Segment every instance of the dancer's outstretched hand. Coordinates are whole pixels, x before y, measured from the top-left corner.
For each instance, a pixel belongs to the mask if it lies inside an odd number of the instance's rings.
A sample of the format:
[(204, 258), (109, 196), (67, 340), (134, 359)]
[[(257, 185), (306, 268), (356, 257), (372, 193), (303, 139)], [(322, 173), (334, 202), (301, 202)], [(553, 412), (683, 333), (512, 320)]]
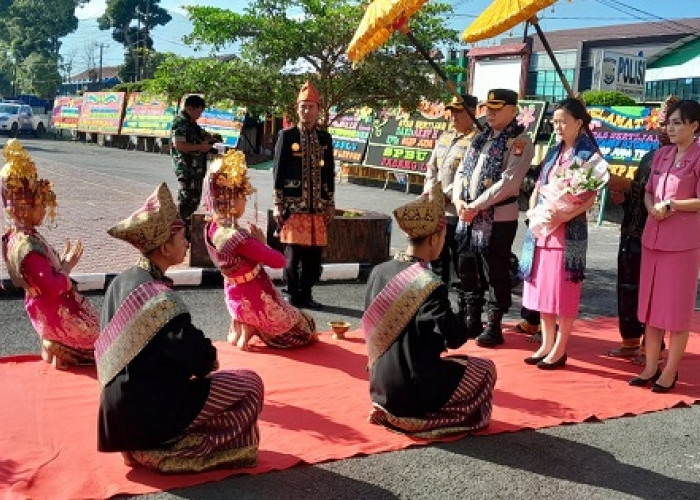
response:
[(69, 239), (66, 239), (64, 251), (61, 259), (63, 271), (70, 273), (80, 260), (83, 253), (83, 247), (81, 239), (76, 240), (74, 245), (71, 248), (71, 243)]
[(266, 241), (266, 236), (264, 232), (257, 226), (253, 224), (249, 224), (249, 231), (251, 235), (261, 243), (263, 244), (267, 244)]

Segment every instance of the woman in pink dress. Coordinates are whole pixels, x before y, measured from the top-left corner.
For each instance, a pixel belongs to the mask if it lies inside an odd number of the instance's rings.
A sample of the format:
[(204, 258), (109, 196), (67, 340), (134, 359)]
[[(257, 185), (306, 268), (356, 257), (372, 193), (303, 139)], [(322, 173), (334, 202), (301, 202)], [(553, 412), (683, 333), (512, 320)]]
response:
[[(581, 293), (581, 282), (584, 277), (587, 243), (587, 230), (586, 211), (595, 201), (595, 190), (578, 197), (584, 200), (572, 211), (551, 213), (550, 225), (557, 226), (553, 233), (543, 238), (536, 238), (529, 229), (526, 235), (521, 258), (521, 274), (524, 279), (523, 306), (531, 310), (539, 311), (541, 315), (542, 343), (539, 349), (524, 361), (541, 369), (554, 369), (564, 367), (567, 359), (566, 347), (578, 311)], [(560, 140), (550, 148), (543, 163), (539, 180), (531, 198), (531, 208), (542, 202), (542, 197), (539, 192), (542, 186), (548, 184), (556, 173), (570, 166), (576, 158), (584, 162), (596, 160), (597, 148), (585, 132), (587, 126), (591, 119), (584, 105), (577, 99), (569, 98), (558, 103), (553, 115), (554, 130)]]
[(312, 317), (287, 303), (276, 289), (263, 267), (282, 268), (286, 265), (284, 255), (266, 245), (265, 234), (256, 226), (251, 224), (248, 230), (239, 227), (239, 220), (246, 210), (246, 197), (254, 191), (249, 181), (243, 152), (231, 151), (212, 163), (205, 184), (205, 203), (213, 218), (205, 227), (205, 240), (207, 249), (213, 261), (221, 271), (225, 280), (224, 288), (226, 303), (232, 318), (228, 337), (230, 342), (245, 350), (251, 338), (257, 335), (268, 347), (283, 348), (300, 347), (316, 341), (315, 323)]
[[(650, 178), (646, 186), (645, 205), (649, 214), (642, 237), (642, 254), (638, 309), (639, 320), (645, 324), (646, 364), (644, 370), (628, 382), (634, 386), (645, 386), (652, 382), (652, 391), (664, 393), (672, 389), (678, 378), (678, 368), (686, 348), (691, 320), (696, 301), (698, 274), (700, 267), (700, 148), (697, 143), (700, 132), (700, 104), (694, 101), (679, 101), (669, 110), (666, 128), (671, 144), (660, 149), (654, 156)], [(659, 354), (665, 331), (669, 332), (669, 348), (667, 362), (662, 372), (659, 366)]]
[(58, 369), (65, 369), (68, 365), (94, 363), (94, 343), (99, 334), (99, 314), (89, 301), (76, 291), (68, 275), (78, 262), (82, 254), (82, 243), (78, 239), (73, 247), (67, 241), (65, 250), (60, 257), (36, 229), (44, 220), (47, 212), (52, 223), (55, 217), (56, 199), (50, 181), (38, 178), (34, 163), (19, 141), (11, 138), (3, 149), (6, 162), (0, 173), (2, 184), (2, 201), (11, 225), (2, 238), (2, 251), (9, 275), (14, 285), (25, 289), (25, 308), (31, 321), (41, 340), (42, 358)]

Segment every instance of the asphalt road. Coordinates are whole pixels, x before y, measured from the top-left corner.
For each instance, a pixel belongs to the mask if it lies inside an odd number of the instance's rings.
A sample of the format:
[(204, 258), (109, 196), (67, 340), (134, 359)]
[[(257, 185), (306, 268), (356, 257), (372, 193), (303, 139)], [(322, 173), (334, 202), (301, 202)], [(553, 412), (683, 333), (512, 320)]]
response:
[[(256, 476), (236, 476), (220, 482), (148, 496), (157, 499), (297, 498), (533, 498), (538, 496), (558, 499), (665, 498), (700, 498), (700, 434), (698, 430), (700, 407), (695, 406), (602, 422), (567, 425), (541, 431), (527, 431), (483, 437), (467, 437), (457, 442), (326, 463)], [(41, 168), (42, 161), (79, 167), (87, 174), (98, 172), (153, 185), (164, 179), (175, 186), (168, 156), (119, 150), (68, 142), (28, 139), (24, 142)], [(591, 223), (587, 279), (584, 283), (580, 317), (615, 316), (615, 286), (618, 227), (607, 223), (599, 227)], [(19, 298), (0, 298), (0, 355), (38, 352), (38, 343)], [(346, 319), (357, 327), (363, 308), (364, 284), (357, 282), (322, 284), (315, 289), (315, 297), (329, 307), (316, 317), (320, 325), (331, 319)], [(229, 321), (220, 289), (180, 289), (193, 314), (193, 321), (214, 340), (224, 340)], [(411, 197), (399, 192), (342, 184), (337, 189), (338, 206), (388, 212)], [(261, 211), (269, 206), (270, 173), (251, 170), (251, 178), (260, 191), (259, 202)], [(517, 319), (520, 301), (516, 288), (509, 320)], [(405, 239), (394, 230), (391, 246), (398, 248), (405, 246)], [(102, 301), (102, 294), (87, 295), (98, 308)], [(519, 253), (522, 233), (513, 247)], [(685, 363), (681, 370), (698, 369)]]

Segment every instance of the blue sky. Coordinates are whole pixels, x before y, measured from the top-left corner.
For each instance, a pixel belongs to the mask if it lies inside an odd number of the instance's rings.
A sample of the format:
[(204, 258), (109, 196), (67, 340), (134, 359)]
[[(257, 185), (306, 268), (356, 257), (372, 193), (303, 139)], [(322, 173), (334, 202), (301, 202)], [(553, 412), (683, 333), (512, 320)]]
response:
[[(700, 17), (700, 0), (673, 0), (665, 2), (658, 0), (559, 0), (551, 7), (540, 12), (540, 25), (544, 31), (630, 23), (648, 21), (654, 21), (659, 19), (642, 13), (623, 13), (603, 4), (625, 4), (659, 17), (668, 18)], [(105, 8), (105, 0), (93, 0), (76, 12), (81, 21), (79, 32), (64, 39), (62, 55), (71, 50), (78, 53), (75, 68), (82, 71), (79, 60), (85, 44), (104, 43), (109, 45), (104, 55), (104, 66), (121, 64), (123, 60), (123, 48), (111, 39), (110, 32), (97, 30), (95, 19), (103, 13)], [(156, 50), (174, 52), (181, 55), (190, 56), (198, 54), (182, 42), (182, 36), (191, 30), (186, 19), (178, 18), (167, 26), (159, 28), (153, 34)], [(460, 31), (467, 27), (492, 0), (450, 0), (456, 11), (449, 26)], [(182, 6), (189, 5), (213, 6), (233, 10), (242, 10), (251, 2), (247, 0), (161, 0), (160, 5), (181, 15), (187, 15)], [(522, 25), (515, 28), (512, 33), (516, 36), (522, 34)], [(485, 43), (496, 43), (496, 39)], [(672, 2), (673, 9), (668, 8)]]
[[(542, 14), (541, 26), (545, 29), (562, 29), (634, 22), (641, 21), (629, 15), (623, 14), (612, 8), (604, 6), (598, 0), (558, 0), (553, 7), (545, 10)], [(669, 9), (669, 3), (656, 0), (608, 0), (604, 3), (623, 3), (662, 17), (672, 16), (676, 18), (700, 16), (700, 2), (696, 0), (673, 0), (673, 9)], [(453, 26), (457, 29), (465, 28), (492, 0), (448, 0), (454, 5), (455, 11)], [(182, 5), (199, 5), (214, 6), (234, 10), (244, 8), (249, 2), (245, 0), (161, 0), (160, 5), (170, 10), (176, 10), (183, 14)], [(96, 17), (102, 14), (104, 10), (105, 0), (91, 0), (89, 4), (78, 12), (79, 16), (85, 18)]]

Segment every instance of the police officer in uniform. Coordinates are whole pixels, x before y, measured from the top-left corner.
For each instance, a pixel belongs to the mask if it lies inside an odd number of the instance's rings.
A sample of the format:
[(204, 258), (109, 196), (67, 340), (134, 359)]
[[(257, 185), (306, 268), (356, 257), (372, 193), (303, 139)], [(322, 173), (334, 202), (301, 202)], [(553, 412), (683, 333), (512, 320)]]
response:
[[(493, 347), (504, 343), (500, 321), (511, 305), (511, 288), (510, 263), (511, 247), (517, 230), (518, 210), (517, 196), (522, 182), (530, 166), (534, 153), (533, 143), (516, 119), (518, 112), (518, 94), (509, 89), (495, 89), (488, 92), (485, 130), (475, 137), (458, 170), (453, 191), (453, 200), (460, 220), (456, 232), (459, 251), (458, 272), (466, 297), (465, 322), (471, 335), (477, 335), (476, 344), (485, 347)], [(485, 331), (482, 322), (482, 309), (487, 303), (487, 325)]]
[[(457, 250), (455, 238), (455, 232), (458, 220), (456, 209), (452, 201), (455, 174), (473, 139), (476, 134), (473, 121), (465, 107), (475, 113), (478, 100), (473, 96), (464, 93), (461, 98), (456, 97), (445, 107), (450, 113), (451, 129), (444, 132), (438, 140), (428, 162), (423, 192), (425, 196), (437, 182), (441, 182), (445, 198), (446, 234), (445, 243), (439, 258), (431, 263), (434, 272), (440, 276), (445, 284), (449, 287), (452, 267), (457, 273)], [(464, 297), (460, 292), (460, 310), (464, 309)]]

